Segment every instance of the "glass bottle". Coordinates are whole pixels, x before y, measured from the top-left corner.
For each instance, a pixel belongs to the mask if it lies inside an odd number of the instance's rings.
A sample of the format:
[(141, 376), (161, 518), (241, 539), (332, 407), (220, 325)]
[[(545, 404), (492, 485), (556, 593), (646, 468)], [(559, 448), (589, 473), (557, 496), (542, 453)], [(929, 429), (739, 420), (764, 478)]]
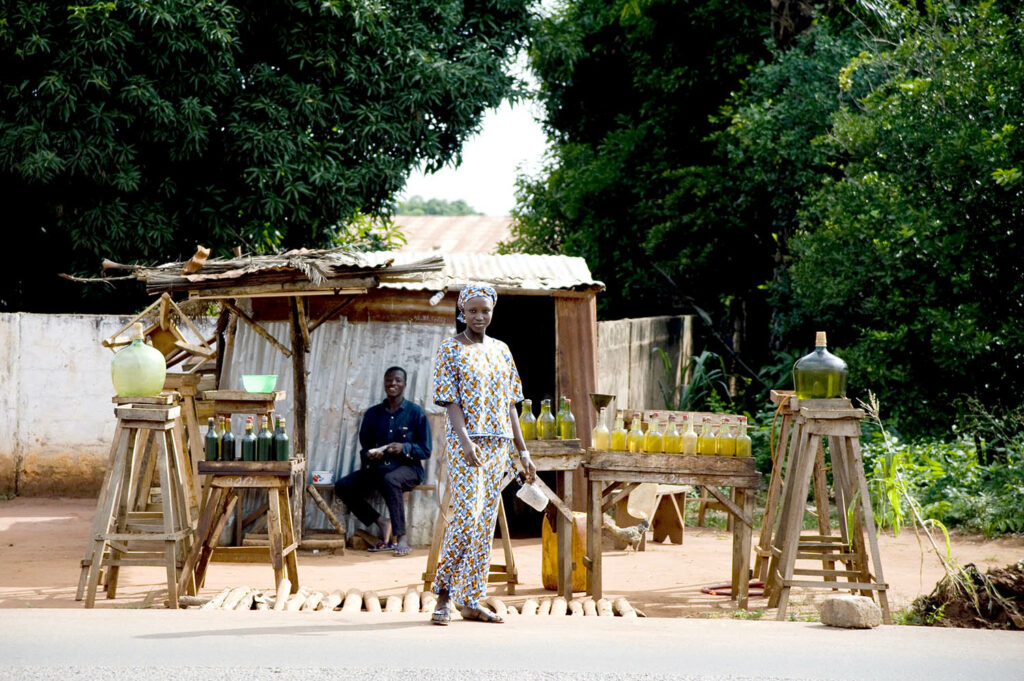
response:
[(745, 416), (739, 416), (738, 431), (736, 438), (736, 457), (749, 457), (752, 455), (751, 444), (751, 438), (746, 434), (747, 426), (747, 421)]
[(637, 412), (633, 416), (630, 429), (628, 436), (628, 444), (629, 452), (634, 453), (643, 453), (644, 433), (642, 429), (641, 413)]
[(561, 439), (562, 425), (562, 420), (565, 414), (566, 408), (566, 397), (562, 395), (559, 399), (559, 406), (556, 414), (555, 415), (555, 439)]
[(205, 461), (218, 461), (220, 456), (219, 449), (220, 441), (216, 431), (215, 419), (211, 416), (208, 420), (208, 429), (205, 438)]
[(610, 445), (611, 451), (627, 451), (628, 433), (624, 426), (624, 419), (622, 411), (618, 409), (613, 430), (610, 435)]
[(243, 461), (256, 461), (257, 438), (254, 429), (253, 416), (247, 416), (245, 432), (241, 440), (240, 446), (241, 452), (241, 457)]
[(702, 425), (701, 431), (697, 438), (697, 453), (701, 455), (714, 455), (716, 452), (716, 439), (712, 431), (711, 421), (710, 417), (704, 417)]
[(599, 414), (598, 425), (592, 430), (591, 444), (594, 449), (606, 451), (610, 449), (610, 432), (605, 424), (606, 418), (606, 408), (602, 407)]
[(682, 454), (694, 455), (697, 454), (697, 445), (698, 437), (693, 426), (693, 418), (689, 415), (684, 415), (685, 425), (686, 427), (681, 437), (682, 441)]
[(571, 440), (576, 439), (577, 434), (576, 429), (576, 422), (573, 414), (571, 410), (571, 399), (566, 397), (564, 403), (564, 408), (559, 428), (559, 433), (562, 440)]
[(519, 420), (521, 433), (524, 440), (533, 440), (537, 439), (537, 421), (532, 411), (532, 400), (528, 399), (523, 399), (521, 406), (521, 410)]
[(731, 430), (731, 419), (728, 417), (723, 417), (716, 439), (716, 453), (722, 456), (736, 456), (736, 442), (733, 434)]
[(670, 454), (678, 454), (682, 452), (682, 445), (681, 436), (676, 427), (676, 418), (674, 414), (670, 414), (667, 419), (668, 425), (663, 437), (663, 444), (665, 453)]
[(659, 415), (656, 413), (652, 413), (649, 418), (647, 431), (644, 438), (644, 451), (648, 453), (662, 453), (664, 450), (663, 437), (659, 429)]
[(793, 376), (797, 399), (826, 399), (846, 396), (848, 368), (845, 362), (827, 351), (827, 340), (825, 332), (819, 331), (816, 335), (814, 351), (798, 360), (793, 366)]
[(111, 377), (116, 396), (150, 396), (157, 395), (163, 390), (166, 374), (166, 363), (164, 355), (158, 350), (144, 341), (143, 323), (137, 322), (132, 325), (132, 339), (129, 345), (117, 351), (113, 358), (111, 366)]
[(261, 418), (261, 428), (257, 438), (257, 448), (256, 461), (270, 461), (273, 442), (273, 434), (269, 429), (267, 415)]
[(540, 414), (537, 420), (536, 428), (537, 430), (537, 438), (541, 440), (551, 440), (555, 439), (555, 420), (554, 416), (551, 412), (551, 403), (550, 399), (544, 399), (541, 403)]
[(290, 457), (290, 446), (289, 439), (286, 433), (286, 421), (284, 417), (279, 417), (276, 430), (273, 437), (273, 444), (272, 449), (273, 459), (277, 461), (288, 461)]
[(231, 423), (230, 416), (226, 416), (224, 420), (224, 430), (221, 439), (221, 461), (233, 461), (237, 459), (238, 452), (236, 446), (236, 440), (231, 430)]

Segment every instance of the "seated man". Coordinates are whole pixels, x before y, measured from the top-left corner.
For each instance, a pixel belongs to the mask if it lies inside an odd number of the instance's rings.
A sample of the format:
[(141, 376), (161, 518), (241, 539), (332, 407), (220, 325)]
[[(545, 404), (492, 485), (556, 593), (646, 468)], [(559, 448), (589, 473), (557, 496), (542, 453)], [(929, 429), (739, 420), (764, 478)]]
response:
[[(361, 467), (335, 483), (336, 496), (365, 525), (377, 524), (382, 540), (371, 551), (392, 550), (396, 556), (408, 555), (411, 551), (406, 538), (403, 493), (423, 482), (426, 476), (421, 462), (430, 458), (431, 452), (430, 430), (424, 409), (402, 397), (407, 383), (405, 370), (398, 366), (387, 369), (384, 376), (385, 400), (366, 411), (359, 431)], [(391, 541), (388, 541), (388, 526), (386, 521), (366, 500), (375, 491), (382, 495), (389, 511), (391, 522)]]

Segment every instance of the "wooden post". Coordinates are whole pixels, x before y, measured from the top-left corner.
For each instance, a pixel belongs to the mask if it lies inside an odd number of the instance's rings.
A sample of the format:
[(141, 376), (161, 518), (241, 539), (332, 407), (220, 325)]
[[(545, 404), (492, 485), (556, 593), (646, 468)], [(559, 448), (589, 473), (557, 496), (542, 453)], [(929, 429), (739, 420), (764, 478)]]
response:
[(293, 451), (306, 456), (308, 451), (307, 446), (307, 420), (306, 355), (308, 351), (306, 347), (301, 329), (305, 327), (305, 320), (299, 320), (303, 307), (295, 296), (291, 300), (291, 336), (294, 402), (293, 403), (294, 413), (292, 429)]
[[(578, 437), (584, 449), (590, 446), (590, 435), (597, 419), (589, 395), (597, 392), (597, 341), (596, 296), (592, 291), (584, 297), (559, 297), (556, 292), (554, 299), (555, 305), (556, 340), (556, 389), (559, 395), (567, 395), (573, 402)], [(583, 510), (583, 504), (586, 497), (586, 485), (582, 470), (574, 474), (572, 496), (580, 506), (577, 510)]]

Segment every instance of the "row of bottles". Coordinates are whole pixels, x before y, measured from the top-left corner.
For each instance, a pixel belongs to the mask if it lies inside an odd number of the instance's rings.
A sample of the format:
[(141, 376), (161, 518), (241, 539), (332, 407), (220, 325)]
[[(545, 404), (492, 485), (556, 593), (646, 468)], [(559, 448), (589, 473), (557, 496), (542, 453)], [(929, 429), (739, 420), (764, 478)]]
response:
[(695, 454), (729, 456), (751, 456), (751, 441), (746, 432), (746, 417), (740, 415), (734, 434), (731, 417), (723, 417), (716, 433), (712, 431), (711, 417), (704, 417), (700, 433), (695, 432), (689, 414), (682, 414), (682, 432), (677, 427), (677, 417), (671, 413), (667, 418), (667, 426), (662, 424), (657, 413), (651, 413), (647, 431), (643, 432), (640, 412), (634, 412), (629, 432), (624, 425), (624, 417), (621, 411), (617, 413), (614, 429), (610, 431), (606, 425), (606, 408), (601, 408), (599, 421), (592, 434), (592, 446), (596, 449), (610, 451), (625, 451), (639, 453)]
[(284, 417), (277, 418), (275, 430), (271, 432), (268, 427), (268, 420), (266, 416), (261, 417), (261, 429), (257, 435), (254, 431), (253, 416), (247, 417), (245, 433), (241, 438), (236, 438), (231, 431), (230, 416), (219, 416), (216, 422), (211, 416), (208, 422), (208, 428), (205, 438), (205, 457), (207, 461), (287, 461), (290, 457), (290, 443), (285, 429), (286, 425)]
[(528, 399), (523, 400), (519, 419), (521, 432), (524, 440), (550, 440), (559, 439), (568, 440), (577, 438), (576, 423), (571, 408), (571, 399), (563, 396), (561, 400), (561, 405), (557, 414), (552, 414), (550, 398), (541, 401), (540, 416), (534, 417), (532, 410), (532, 400)]

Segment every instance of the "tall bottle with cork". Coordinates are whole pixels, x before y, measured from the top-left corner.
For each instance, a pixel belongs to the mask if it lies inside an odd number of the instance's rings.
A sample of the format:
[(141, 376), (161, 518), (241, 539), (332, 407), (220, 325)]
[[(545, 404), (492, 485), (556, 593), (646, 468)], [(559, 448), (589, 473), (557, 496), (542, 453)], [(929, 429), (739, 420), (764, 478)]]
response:
[(257, 460), (265, 462), (271, 460), (271, 455), (273, 444), (273, 435), (268, 426), (268, 416), (261, 416), (261, 428), (257, 438)]
[(793, 376), (797, 399), (825, 399), (845, 397), (846, 392), (848, 369), (846, 364), (843, 360), (828, 352), (826, 332), (820, 330), (816, 335), (814, 351), (801, 358), (793, 366)]
[(736, 457), (750, 457), (752, 454), (751, 439), (747, 434), (747, 421), (745, 416), (739, 416), (738, 431), (736, 437)]
[(272, 452), (274, 461), (288, 461), (290, 457), (290, 443), (286, 431), (286, 421), (284, 417), (279, 417), (276, 430), (273, 439)]
[(571, 398), (565, 397), (563, 411), (559, 427), (559, 434), (561, 439), (566, 440), (571, 440), (576, 439), (577, 435), (575, 418), (572, 412)]
[(682, 452), (682, 443), (681, 436), (676, 425), (676, 415), (670, 414), (667, 420), (668, 425), (663, 437), (664, 452), (668, 454), (678, 454)]
[(660, 431), (659, 422), (659, 416), (656, 412), (650, 414), (648, 429), (644, 437), (644, 452), (651, 453), (660, 453), (664, 451), (663, 441), (663, 437)]
[(241, 457), (243, 461), (256, 461), (257, 447), (257, 437), (254, 431), (253, 416), (247, 416), (245, 432), (241, 440), (240, 446), (241, 452)]
[(641, 412), (635, 412), (632, 419), (628, 437), (628, 446), (630, 453), (643, 453), (644, 433), (642, 427)]
[(682, 454), (693, 455), (697, 454), (697, 446), (698, 436), (694, 430), (693, 419), (692, 415), (688, 414), (683, 416), (685, 428), (681, 436), (682, 444)]
[(205, 461), (217, 461), (221, 458), (219, 448), (220, 444), (220, 440), (217, 434), (215, 419), (211, 416), (208, 420), (208, 429), (204, 440), (205, 448)]
[(236, 441), (231, 429), (231, 420), (229, 415), (224, 418), (224, 428), (221, 440), (220, 452), (222, 461), (233, 461), (238, 459), (238, 455)]
[(723, 456), (736, 456), (736, 442), (733, 434), (731, 430), (731, 419), (728, 417), (723, 417), (716, 439), (716, 454)]
[(700, 433), (697, 437), (697, 453), (701, 455), (715, 455), (717, 450), (715, 437), (712, 431), (712, 426), (710, 417), (704, 417)]

